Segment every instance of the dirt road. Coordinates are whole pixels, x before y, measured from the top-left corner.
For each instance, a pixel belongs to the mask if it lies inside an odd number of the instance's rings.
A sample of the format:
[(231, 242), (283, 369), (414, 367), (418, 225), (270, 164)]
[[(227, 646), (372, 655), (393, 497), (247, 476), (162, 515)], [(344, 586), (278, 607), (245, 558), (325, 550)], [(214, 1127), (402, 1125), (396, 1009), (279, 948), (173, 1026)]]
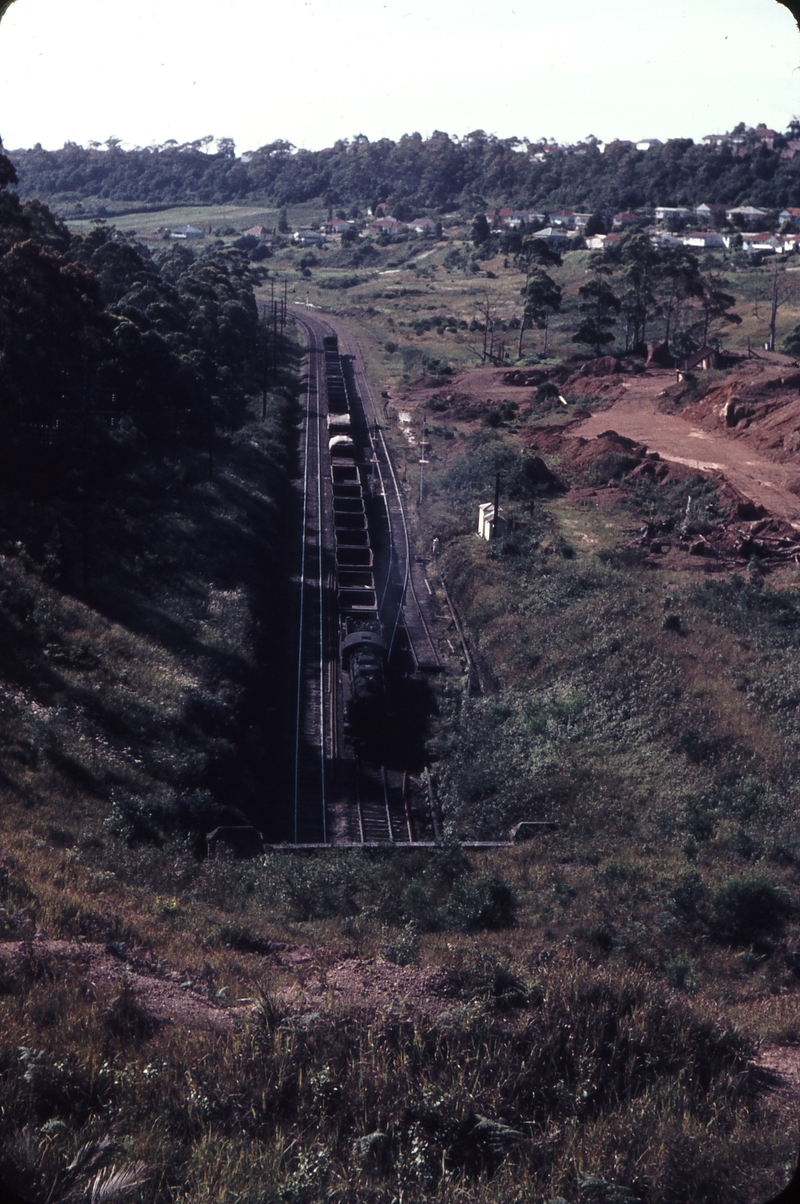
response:
[(674, 370), (650, 370), (646, 376), (635, 377), (619, 382), (622, 395), (609, 408), (597, 413), (571, 430), (572, 435), (590, 439), (610, 430), (645, 444), (664, 459), (692, 467), (704, 472), (717, 472), (723, 475), (740, 493), (800, 530), (800, 499), (793, 490), (800, 481), (800, 466), (776, 461), (746, 438), (736, 437), (723, 424), (716, 430), (702, 429), (683, 416), (659, 411), (665, 388), (675, 383)]

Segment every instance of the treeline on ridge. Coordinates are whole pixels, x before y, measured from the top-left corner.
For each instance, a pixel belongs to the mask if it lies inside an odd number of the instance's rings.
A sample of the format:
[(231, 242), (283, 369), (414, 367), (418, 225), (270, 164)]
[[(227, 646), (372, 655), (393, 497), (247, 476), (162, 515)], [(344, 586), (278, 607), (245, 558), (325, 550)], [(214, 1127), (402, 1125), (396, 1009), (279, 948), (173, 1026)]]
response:
[(232, 139), (218, 140), (216, 153), (205, 153), (210, 137), (180, 146), (174, 144), (122, 150), (118, 139), (108, 139), (105, 150), (67, 142), (61, 150), (21, 149), (12, 152), (23, 197), (39, 196), (66, 206), (91, 198), (147, 204), (218, 203), (259, 199), (280, 206), (320, 198), (326, 205), (363, 207), (386, 200), (397, 218), (410, 218), (420, 209), (436, 209), (443, 213), (491, 199), (546, 209), (565, 205), (594, 212), (668, 205), (694, 205), (698, 203), (752, 204), (770, 209), (800, 205), (800, 160), (781, 158), (784, 140), (743, 149), (728, 145), (708, 147), (680, 137), (641, 152), (627, 142), (610, 143), (602, 154), (595, 144), (556, 148), (541, 156), (515, 138), (502, 139), (479, 130), (458, 139), (438, 130), (426, 140), (418, 133), (372, 141), (362, 135), (318, 151), (297, 148), (282, 139), (237, 157)]
[[(34, 481), (26, 467), (33, 455), (41, 468), (56, 429), (81, 425), (84, 442), (89, 430), (106, 432), (105, 449), (122, 449), (141, 439), (162, 447), (205, 450), (214, 426), (234, 424), (248, 393), (260, 384), (264, 353), (251, 272), (242, 252), (211, 246), (201, 255), (185, 245), (171, 245), (156, 255), (114, 230), (99, 226), (84, 237), (73, 235), (38, 199), (22, 203), (10, 188), (16, 177), (10, 160), (0, 156), (0, 424), (5, 483)], [(64, 456), (55, 455), (48, 474), (51, 484)]]

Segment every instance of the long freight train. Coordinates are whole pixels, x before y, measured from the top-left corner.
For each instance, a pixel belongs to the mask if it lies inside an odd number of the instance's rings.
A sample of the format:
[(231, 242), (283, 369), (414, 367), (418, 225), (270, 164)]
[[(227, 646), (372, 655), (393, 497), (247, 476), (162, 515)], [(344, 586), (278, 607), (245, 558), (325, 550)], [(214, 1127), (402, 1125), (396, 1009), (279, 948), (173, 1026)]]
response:
[(328, 404), (328, 435), (332, 477), (340, 657), (344, 691), (344, 731), (357, 751), (365, 751), (380, 744), (386, 713), (386, 676), (387, 646), (380, 621), (363, 481), (363, 466), (359, 463), (358, 446), (336, 335), (323, 340)]

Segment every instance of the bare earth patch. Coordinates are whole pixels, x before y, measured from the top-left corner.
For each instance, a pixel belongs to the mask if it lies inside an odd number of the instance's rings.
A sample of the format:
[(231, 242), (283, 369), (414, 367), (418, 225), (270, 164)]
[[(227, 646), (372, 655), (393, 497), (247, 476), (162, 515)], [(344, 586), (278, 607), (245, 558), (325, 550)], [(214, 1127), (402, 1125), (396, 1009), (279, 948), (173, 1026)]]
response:
[(769, 1072), (781, 1081), (776, 1086), (779, 1091), (794, 1099), (800, 1099), (800, 1047), (794, 1046), (768, 1046), (761, 1050), (758, 1057), (755, 1061), (758, 1067)]
[(156, 959), (141, 952), (126, 954), (98, 943), (60, 940), (36, 940), (0, 943), (0, 959), (11, 973), (41, 976), (70, 973), (79, 975), (94, 994), (104, 996), (127, 981), (143, 1006), (158, 1022), (179, 1024), (184, 1030), (211, 1029), (219, 1032), (232, 1030), (237, 1015), (244, 1009), (227, 1008), (210, 1000), (198, 983), (187, 984), (187, 980), (176, 971), (168, 969)]
[[(213, 999), (213, 980), (205, 971), (175, 970), (144, 950), (130, 950), (98, 943), (48, 939), (0, 943), (0, 962), (9, 973), (31, 977), (77, 975), (95, 997), (106, 997), (126, 982), (135, 992), (140, 1003), (157, 1022), (177, 1024), (186, 1030), (232, 1031), (237, 1022), (251, 1013), (254, 1005), (228, 1006)], [(452, 976), (443, 968), (403, 967), (381, 959), (345, 959), (326, 966), (311, 947), (278, 944), (268, 954), (252, 954), (253, 966), (265, 959), (296, 976), (294, 981), (275, 992), (281, 1003), (303, 1010), (319, 1011), (338, 1006), (379, 1011), (420, 1011), (433, 1016), (453, 1008)]]
[(381, 959), (353, 959), (339, 962), (309, 979), (303, 984), (289, 987), (280, 993), (282, 998), (319, 1009), (337, 1003), (352, 1007), (381, 1011), (412, 1011), (439, 1014), (453, 1007), (453, 990), (451, 976), (442, 968), (403, 967)]

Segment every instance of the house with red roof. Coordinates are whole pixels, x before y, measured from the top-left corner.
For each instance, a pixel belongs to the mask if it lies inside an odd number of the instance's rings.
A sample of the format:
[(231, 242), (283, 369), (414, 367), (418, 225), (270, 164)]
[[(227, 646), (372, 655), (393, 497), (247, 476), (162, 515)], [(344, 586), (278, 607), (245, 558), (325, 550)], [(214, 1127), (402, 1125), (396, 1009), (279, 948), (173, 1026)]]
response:
[(369, 227), (369, 232), (378, 235), (382, 234), (394, 237), (406, 232), (408, 228), (406, 224), (392, 217), (382, 217), (371, 223)]
[(564, 229), (575, 229), (576, 225), (576, 213), (568, 209), (548, 213), (547, 218), (550, 226), (557, 227)]
[(633, 211), (623, 211), (612, 216), (612, 224), (613, 230), (622, 229), (636, 225), (642, 220), (639, 214)]
[(787, 223), (795, 230), (800, 229), (800, 208), (792, 207), (787, 207), (782, 210), (778, 216), (778, 219), (781, 224)]

